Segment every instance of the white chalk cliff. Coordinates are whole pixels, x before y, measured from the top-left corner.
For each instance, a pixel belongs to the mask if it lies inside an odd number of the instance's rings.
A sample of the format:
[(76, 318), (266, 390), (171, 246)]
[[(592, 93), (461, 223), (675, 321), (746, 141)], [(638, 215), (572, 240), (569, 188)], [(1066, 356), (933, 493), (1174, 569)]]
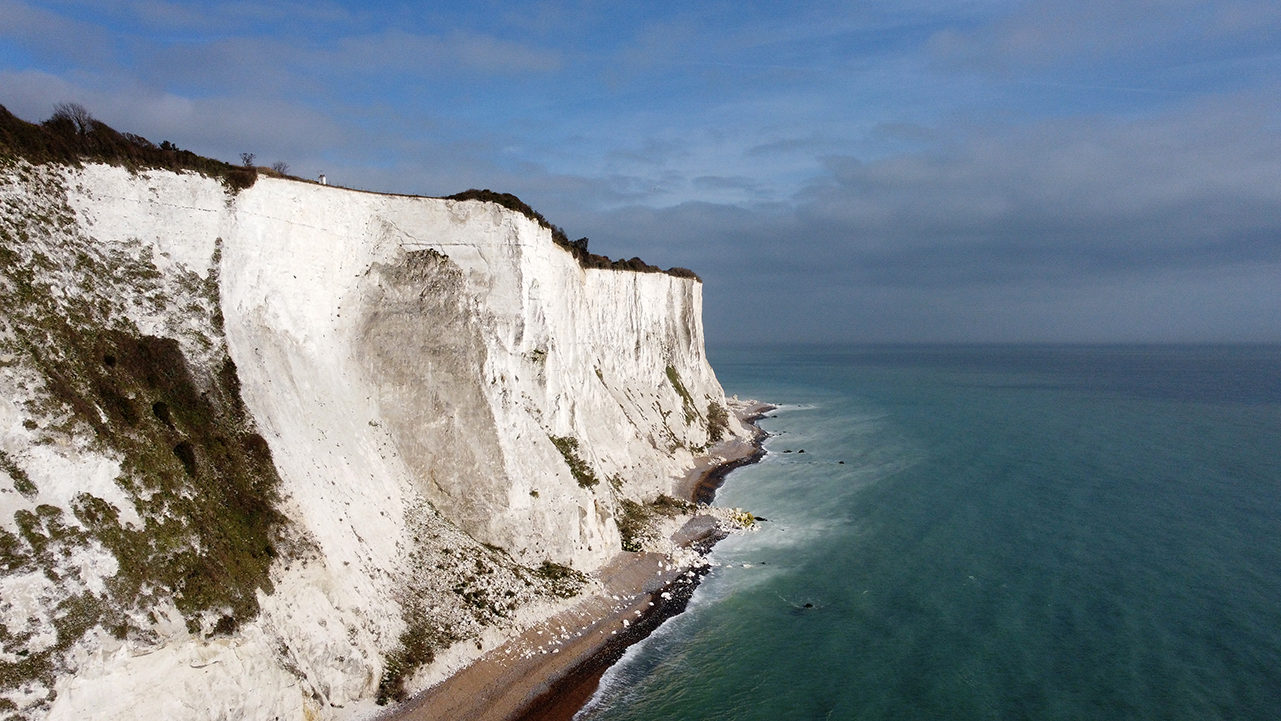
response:
[[(147, 504), (149, 490), (127, 478), (136, 464), (77, 417), (33, 360), (46, 351), (16, 311), (4, 317), (0, 378), (0, 521), (10, 561), (0, 571), (1, 661), (11, 669), (0, 694), (0, 716), (58, 719), (344, 718), (369, 713), (392, 659), (426, 633), (438, 664), (449, 644), (469, 645), (563, 602), (533, 570), (547, 561), (589, 573), (620, 551), (617, 504), (667, 495), (708, 448), (725, 397), (704, 352), (700, 282), (661, 273), (585, 269), (534, 220), (491, 203), (384, 195), (265, 177), (236, 194), (200, 174), (32, 164), (17, 160), (0, 165), (6, 268), (35, 267), (46, 307), (72, 314), (87, 297), (105, 309), (103, 322), (154, 355), (176, 343), (197, 390), (214, 401), (238, 388), (245, 415), (237, 427), (264, 438), (278, 479), (269, 494), (279, 519), (263, 585), (247, 592), (248, 614), (212, 607), (185, 610), (182, 590), (137, 583), (127, 598), (112, 585), (126, 563), (95, 519), (115, 519), (102, 528), (140, 533), (156, 524), (199, 525)], [(186, 433), (163, 402), (121, 390), (130, 439)], [(173, 478), (193, 477), (187, 495), (197, 493), (209, 450), (173, 445)], [(66, 639), (69, 599), (122, 621), (115, 628), (91, 615)], [(4, 292), (33, 298), (15, 269)], [(224, 357), (234, 362), (234, 380), (217, 380)], [(82, 268), (123, 267), (144, 280)], [(407, 681), (411, 690), (432, 674), (429, 665)], [(748, 434), (730, 415), (726, 437)], [(103, 425), (116, 412), (95, 400)], [(195, 530), (185, 552), (203, 553)]]

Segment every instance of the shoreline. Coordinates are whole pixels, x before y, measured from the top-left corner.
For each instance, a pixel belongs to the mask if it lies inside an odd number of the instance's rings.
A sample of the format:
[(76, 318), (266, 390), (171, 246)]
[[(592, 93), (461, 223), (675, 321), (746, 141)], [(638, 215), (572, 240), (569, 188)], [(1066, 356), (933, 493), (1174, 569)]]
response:
[[(593, 697), (605, 672), (622, 658), (628, 648), (646, 638), (667, 620), (684, 612), (693, 594), (711, 568), (704, 566), (690, 569), (694, 577), (684, 576), (679, 580), (652, 591), (649, 595), (650, 610), (644, 613), (621, 634), (612, 637), (588, 657), (573, 667), (514, 716), (508, 717), (507, 721), (570, 721)], [(706, 553), (724, 535), (716, 534), (695, 545), (700, 554)]]
[[(645, 639), (666, 620), (684, 611), (692, 594), (711, 567), (670, 565), (666, 554), (654, 552), (622, 552), (598, 571), (602, 589), (502, 643), (438, 684), (374, 718), (383, 721), (568, 721), (591, 700), (604, 673), (633, 645)], [(765, 454), (763, 442), (767, 435), (755, 423), (776, 406), (757, 402), (738, 402), (736, 397), (729, 404), (736, 417), (751, 430), (751, 438), (733, 438), (690, 470), (675, 491), (685, 499), (708, 504), (730, 471), (759, 461)], [(675, 544), (705, 554), (725, 535), (710, 516), (695, 515), (670, 537)]]
[(688, 489), (682, 489), (684, 498), (699, 504), (710, 504), (714, 499), (716, 491), (723, 485), (729, 473), (741, 467), (758, 463), (767, 454), (763, 443), (768, 434), (757, 426), (756, 422), (764, 418), (769, 411), (774, 410), (778, 407), (768, 403), (754, 401), (750, 403), (744, 403), (741, 408), (731, 408), (740, 419), (753, 433), (752, 438), (745, 440), (752, 450), (749, 454), (726, 459), (702, 472)]

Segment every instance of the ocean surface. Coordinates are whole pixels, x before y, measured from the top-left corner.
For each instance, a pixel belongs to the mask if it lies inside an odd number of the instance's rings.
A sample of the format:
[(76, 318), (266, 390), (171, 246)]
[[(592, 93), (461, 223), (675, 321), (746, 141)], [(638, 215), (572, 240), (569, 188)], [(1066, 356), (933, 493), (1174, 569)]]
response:
[(1281, 348), (1252, 346), (975, 347), (835, 347), (711, 350), (712, 362), (727, 392), (781, 404), (761, 425), (772, 434), (764, 462), (732, 472), (716, 503), (742, 507), (768, 519), (758, 531), (723, 540), (712, 555), (718, 565), (696, 593), (687, 612), (670, 620), (607, 673), (596, 696), (579, 718), (593, 721), (682, 719), (1281, 719)]

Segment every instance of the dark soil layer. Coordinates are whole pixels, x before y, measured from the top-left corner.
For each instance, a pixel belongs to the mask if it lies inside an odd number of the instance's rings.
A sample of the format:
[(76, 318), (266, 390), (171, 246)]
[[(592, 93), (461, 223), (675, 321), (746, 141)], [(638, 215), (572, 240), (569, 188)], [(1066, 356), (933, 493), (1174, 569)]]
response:
[(167, 141), (157, 145), (140, 136), (116, 131), (77, 107), (78, 112), (58, 111), (49, 119), (39, 124), (28, 123), (16, 117), (0, 105), (0, 149), (34, 164), (53, 163), (76, 165), (86, 161), (123, 166), (134, 170), (163, 169), (174, 171), (193, 171), (219, 179), (233, 192), (252, 186), (257, 179), (258, 168), (236, 165), (200, 156), (190, 151), (179, 149)]

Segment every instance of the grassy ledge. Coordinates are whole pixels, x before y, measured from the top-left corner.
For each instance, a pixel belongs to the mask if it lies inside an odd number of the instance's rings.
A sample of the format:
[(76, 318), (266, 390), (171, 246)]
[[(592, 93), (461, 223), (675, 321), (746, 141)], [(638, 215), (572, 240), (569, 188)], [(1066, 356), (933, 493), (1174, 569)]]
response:
[(548, 436), (552, 443), (562, 455), (579, 486), (586, 489), (590, 489), (599, 483), (599, 480), (588, 463), (578, 455), (579, 445), (577, 439), (570, 437), (564, 437)]

